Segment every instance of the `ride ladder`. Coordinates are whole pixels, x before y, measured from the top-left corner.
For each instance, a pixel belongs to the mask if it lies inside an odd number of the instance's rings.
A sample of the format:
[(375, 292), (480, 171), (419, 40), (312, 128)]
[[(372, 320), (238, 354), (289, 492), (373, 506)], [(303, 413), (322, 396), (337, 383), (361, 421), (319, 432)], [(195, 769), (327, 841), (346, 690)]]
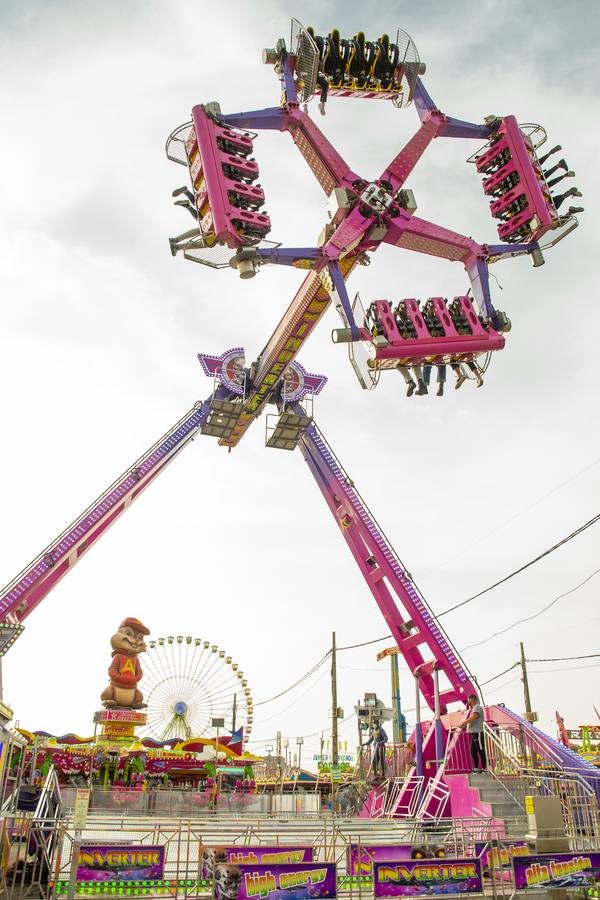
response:
[(448, 810), (450, 794), (449, 789), (443, 780), (447, 767), (448, 761), (460, 739), (462, 733), (456, 729), (449, 737), (447, 741), (443, 760), (439, 764), (435, 774), (427, 783), (415, 817), (419, 819), (432, 820), (436, 821), (443, 817)]
[[(299, 441), (299, 447), (358, 565), (411, 672), (418, 677), (421, 691), (430, 708), (435, 711), (435, 671), (443, 672), (449, 684), (439, 695), (440, 711), (445, 714), (448, 703), (466, 703), (468, 695), (476, 691), (473, 681), (457, 652), (435, 618), (389, 541), (362, 499), (350, 478), (315, 424), (311, 424)], [(294, 408), (302, 412), (300, 404)]]

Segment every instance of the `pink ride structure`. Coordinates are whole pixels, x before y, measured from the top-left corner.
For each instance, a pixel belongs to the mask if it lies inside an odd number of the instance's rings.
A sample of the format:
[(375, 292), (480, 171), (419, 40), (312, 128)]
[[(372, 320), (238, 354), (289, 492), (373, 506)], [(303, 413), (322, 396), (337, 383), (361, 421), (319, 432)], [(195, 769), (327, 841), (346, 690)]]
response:
[[(215, 102), (193, 107), (191, 121), (176, 129), (167, 140), (167, 157), (187, 170), (191, 186), (174, 191), (197, 221), (194, 228), (170, 240), (172, 253), (217, 268), (233, 267), (244, 280), (269, 264), (291, 265), (308, 273), (257, 360), (247, 367), (244, 350), (238, 347), (217, 356), (199, 355), (204, 372), (216, 381), (211, 396), (197, 404), (108, 488), (89, 508), (4, 589), (0, 598), (2, 653), (13, 643), (34, 608), (178, 453), (199, 433), (216, 437), (221, 445), (233, 448), (269, 403), (277, 408), (277, 423), (268, 435), (267, 446), (289, 450), (298, 446), (415, 680), (418, 708), (421, 695), (433, 714), (432, 722), (422, 723), (418, 710), (414, 735), (416, 767), (397, 796), (395, 815), (420, 810), (425, 816), (463, 807), (470, 792), (464, 780), (453, 790), (435, 791), (444, 781), (443, 759), (459, 739), (450, 731), (457, 718), (448, 708), (463, 704), (478, 687), (412, 579), (313, 420), (312, 401), (327, 379), (304, 371), (296, 356), (333, 300), (344, 325), (333, 333), (334, 341), (348, 344), (352, 364), (363, 388), (373, 388), (381, 370), (409, 365), (472, 362), (478, 354), (502, 350), (509, 319), (492, 305), (487, 266), (508, 257), (530, 255), (535, 266), (543, 262), (541, 238), (554, 231), (554, 244), (578, 224), (572, 212), (561, 217), (554, 206), (536, 152), (546, 133), (538, 126), (519, 127), (513, 117), (489, 117), (482, 125), (461, 121), (443, 114), (427, 94), (420, 77), (424, 70), (411, 38), (399, 32), (397, 62), (385, 82), (372, 76), (360, 82), (346, 74), (331, 90), (331, 96), (390, 100), (398, 108), (414, 103), (421, 123), (416, 133), (374, 182), (354, 173), (302, 107), (317, 90), (319, 50), (310, 33), (294, 20), (290, 49), (282, 39), (263, 58), (277, 69), (283, 97), (279, 107), (224, 115)], [(473, 156), (505, 244), (482, 244), (414, 215), (417, 202), (405, 182), (434, 138), (468, 138), (486, 145)], [(283, 248), (266, 240), (271, 225), (268, 215), (259, 211), (265, 199), (252, 155), (257, 130), (288, 131), (327, 196), (329, 219), (315, 248)], [(365, 264), (382, 243), (462, 263), (471, 287), (449, 307), (443, 297), (430, 298), (423, 312), (415, 299), (406, 299), (395, 312), (391, 301), (378, 299), (365, 317), (358, 300), (351, 302), (345, 282), (356, 265)], [(588, 776), (584, 761), (508, 710), (491, 707), (486, 711), (489, 722), (510, 722), (565, 769)], [(368, 809), (377, 813), (377, 790)]]

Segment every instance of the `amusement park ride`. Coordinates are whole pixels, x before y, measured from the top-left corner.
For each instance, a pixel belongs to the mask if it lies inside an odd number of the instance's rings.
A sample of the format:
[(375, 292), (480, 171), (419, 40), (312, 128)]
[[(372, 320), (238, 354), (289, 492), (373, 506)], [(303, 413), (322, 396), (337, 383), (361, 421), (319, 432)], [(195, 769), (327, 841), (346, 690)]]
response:
[[(435, 759), (442, 759), (445, 734), (442, 718), (452, 704), (464, 704), (477, 685), (312, 418), (312, 399), (322, 388), (327, 378), (307, 373), (296, 357), (332, 302), (343, 320), (332, 341), (347, 344), (352, 365), (363, 389), (375, 388), (382, 371), (400, 370), (411, 392), (425, 393), (431, 367), (451, 366), (462, 384), (465, 364), (481, 381), (477, 358), (503, 349), (510, 322), (506, 314), (492, 306), (488, 266), (501, 260), (528, 255), (536, 267), (544, 263), (543, 253), (576, 228), (578, 208), (561, 209), (566, 198), (581, 195), (575, 188), (553, 197), (552, 186), (545, 160), (560, 147), (539, 155), (547, 134), (540, 125), (519, 125), (513, 116), (488, 116), (481, 125), (455, 119), (440, 111), (425, 89), (421, 76), (425, 70), (411, 37), (399, 31), (394, 44), (385, 36), (373, 42), (317, 37), (293, 19), (290, 45), (279, 39), (275, 48), (264, 51), (263, 61), (274, 66), (281, 86), (280, 106), (226, 115), (215, 102), (194, 106), (191, 120), (173, 131), (166, 143), (167, 157), (187, 171), (190, 185), (175, 189), (176, 203), (194, 216), (194, 228), (170, 240), (172, 254), (213, 267), (236, 269), (242, 280), (256, 276), (264, 265), (287, 265), (303, 271), (305, 278), (257, 359), (247, 366), (244, 349), (237, 347), (218, 356), (198, 355), (204, 372), (216, 382), (210, 396), (187, 413), (125, 472), (1, 592), (2, 654), (11, 646), (36, 606), (180, 451), (199, 433), (217, 438), (219, 445), (233, 449), (269, 404), (277, 409), (276, 425), (268, 434), (267, 447), (286, 449), (299, 447), (416, 682), (417, 689), (434, 714)], [(433, 139), (471, 139), (479, 144), (469, 161), (481, 178), (492, 216), (498, 221), (499, 244), (481, 243), (414, 215), (418, 205), (407, 181)], [(265, 200), (254, 155), (255, 134), (264, 129), (288, 132), (327, 197), (328, 219), (315, 246), (288, 248), (266, 240), (272, 224), (261, 208)], [(308, 115), (307, 104), (326, 85), (330, 97), (390, 101), (390, 108), (415, 106), (420, 122), (417, 131), (375, 180), (354, 172)], [(463, 264), (470, 288), (449, 302), (443, 297), (373, 299), (365, 313), (359, 297), (352, 300), (345, 285), (356, 266), (365, 265), (382, 243)], [(563, 747), (565, 767), (578, 765), (576, 756)], [(417, 770), (424, 731), (416, 729)], [(553, 170), (568, 168), (562, 159)], [(539, 739), (552, 740), (534, 728)]]

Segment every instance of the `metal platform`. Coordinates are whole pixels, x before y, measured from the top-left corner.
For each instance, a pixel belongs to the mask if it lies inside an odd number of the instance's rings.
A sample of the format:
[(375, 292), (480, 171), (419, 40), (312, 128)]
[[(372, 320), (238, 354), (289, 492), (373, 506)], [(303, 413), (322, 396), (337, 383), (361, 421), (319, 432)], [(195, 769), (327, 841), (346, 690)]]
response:
[(231, 433), (238, 421), (242, 412), (242, 405), (239, 401), (221, 400), (213, 397), (210, 404), (210, 410), (207, 417), (200, 430), (202, 434), (221, 438)]
[(300, 415), (290, 411), (285, 411), (278, 417), (277, 424), (269, 436), (269, 426), (267, 423), (267, 435), (266, 446), (272, 448), (290, 450), (295, 449), (304, 431), (312, 422), (312, 416)]

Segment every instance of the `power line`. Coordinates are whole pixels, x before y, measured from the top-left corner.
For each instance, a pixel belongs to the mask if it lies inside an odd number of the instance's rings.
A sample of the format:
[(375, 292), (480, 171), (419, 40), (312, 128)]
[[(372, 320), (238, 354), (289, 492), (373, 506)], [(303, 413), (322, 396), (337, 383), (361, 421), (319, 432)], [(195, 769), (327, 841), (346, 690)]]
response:
[(488, 531), (478, 537), (476, 541), (469, 543), (469, 551), (463, 549), (458, 553), (454, 553), (449, 557), (440, 563), (437, 563), (437, 569), (443, 568), (451, 562), (463, 556), (473, 548), (481, 544), (489, 537), (499, 531), (503, 530), (506, 526), (532, 509), (540, 503), (580, 477), (584, 474), (597, 466), (600, 462), (600, 458), (597, 459), (563, 481), (546, 493), (538, 497), (532, 502), (515, 513)]
[[(332, 726), (330, 725), (313, 732), (313, 733), (302, 735), (303, 738), (309, 738), (316, 737), (329, 732), (332, 730)], [(276, 736), (269, 738), (261, 738), (248, 741), (248, 744), (257, 744), (261, 746), (276, 740)], [(339, 725), (343, 725), (356, 717), (356, 712), (354, 712), (339, 722)]]
[(480, 683), (480, 688), (490, 683), (505, 674), (512, 670), (521, 663), (515, 662), (510, 666), (506, 669), (496, 675), (493, 676), (485, 681)]
[(591, 664), (591, 665), (572, 667), (566, 667), (555, 669), (536, 670), (532, 670), (531, 674), (539, 674), (556, 673), (572, 671), (577, 671), (592, 668), (600, 667), (600, 663)]
[(290, 686), (277, 694), (267, 699), (254, 704), (255, 708), (271, 702), (279, 698), (292, 690), (313, 674), (327, 660), (331, 653), (329, 649), (325, 654), (309, 671)]
[(355, 644), (336, 648), (338, 651), (347, 650), (358, 648), (365, 646), (370, 645), (381, 642), (385, 640), (393, 639), (393, 636), (390, 634), (383, 637)]
[(294, 706), (317, 686), (329, 672), (326, 670), (304, 691), (294, 700), (289, 705), (270, 716), (261, 719), (261, 724), (265, 723), (282, 715)]
[[(526, 662), (557, 662), (596, 658), (600, 657), (600, 652), (593, 654), (587, 654), (579, 656), (573, 656), (557, 658), (526, 658)], [(496, 680), (519, 666), (520, 662), (516, 661), (512, 665), (484, 681), (479, 684), (482, 687)], [(557, 668), (544, 670), (533, 670), (533, 674), (540, 674), (550, 672), (571, 671), (588, 668), (596, 667), (600, 664), (592, 664), (591, 666)]]
[(592, 653), (594, 654), (589, 654), (577, 656), (573, 656), (557, 658), (535, 658), (527, 659), (528, 662), (550, 662), (569, 661), (593, 658), (600, 657), (600, 653)]
[(549, 555), (582, 533), (600, 520), (600, 514), (596, 514), (592, 519), (580, 526), (574, 531), (534, 558), (509, 574), (483, 590), (434, 616), (434, 619), (438, 619), (464, 606), (494, 589), (524, 571)]
[(489, 693), (493, 694), (507, 686), (511, 685), (511, 684), (515, 683), (521, 679), (521, 676), (517, 675), (517, 676), (504, 683), (493, 688)]
[(376, 667), (365, 668), (357, 667), (343, 666), (339, 666), (338, 669), (342, 670), (351, 671), (372, 672), (376, 672), (380, 673), (384, 670), (380, 667), (382, 666)]
[(548, 604), (537, 612), (531, 615), (518, 620), (498, 631), (493, 633), (481, 641), (473, 643), (462, 648), (461, 652), (483, 645), (498, 636), (503, 634), (519, 625), (534, 619), (546, 612), (562, 599), (577, 591), (599, 573), (600, 569), (597, 569), (578, 584), (572, 588), (556, 597)]
[[(332, 726), (330, 725), (310, 734), (302, 736), (308, 738), (319, 736), (319, 735), (330, 732), (332, 730)], [(337, 724), (342, 725), (350, 721), (357, 716), (355, 711), (351, 715), (345, 718)]]

